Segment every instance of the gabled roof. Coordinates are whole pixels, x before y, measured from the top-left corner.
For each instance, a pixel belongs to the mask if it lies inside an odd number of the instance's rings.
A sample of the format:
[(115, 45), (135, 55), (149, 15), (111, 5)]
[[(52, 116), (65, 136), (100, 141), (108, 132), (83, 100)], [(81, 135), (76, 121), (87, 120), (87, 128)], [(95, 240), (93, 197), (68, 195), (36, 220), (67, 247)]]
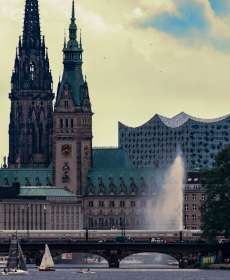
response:
[(67, 84), (69, 87), (71, 96), (75, 106), (79, 107), (82, 105), (83, 95), (83, 90), (85, 83), (83, 79), (82, 73), (77, 69), (73, 71), (74, 70), (71, 70), (65, 69), (63, 75), (61, 83), (59, 85), (56, 102), (56, 104), (59, 104), (60, 101), (64, 92), (64, 88)]

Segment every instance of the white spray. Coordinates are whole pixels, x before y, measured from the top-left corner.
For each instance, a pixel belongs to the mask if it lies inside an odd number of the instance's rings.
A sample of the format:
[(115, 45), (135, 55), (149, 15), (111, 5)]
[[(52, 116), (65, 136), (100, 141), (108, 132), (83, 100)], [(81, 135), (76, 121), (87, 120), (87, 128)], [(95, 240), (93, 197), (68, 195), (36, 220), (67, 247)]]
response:
[(153, 205), (147, 207), (147, 217), (150, 223), (150, 229), (155, 230), (161, 231), (168, 230), (183, 230), (183, 199), (184, 181), (185, 171), (184, 162), (181, 153), (178, 153), (177, 157), (170, 168), (166, 172), (163, 177), (163, 181), (161, 189), (158, 195), (154, 200)]

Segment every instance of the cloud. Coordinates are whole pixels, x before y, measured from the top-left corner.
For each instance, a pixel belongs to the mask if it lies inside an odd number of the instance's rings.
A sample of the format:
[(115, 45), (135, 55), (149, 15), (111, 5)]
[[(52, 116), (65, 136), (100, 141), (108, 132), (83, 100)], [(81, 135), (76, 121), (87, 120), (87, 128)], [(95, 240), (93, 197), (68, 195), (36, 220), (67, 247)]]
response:
[(206, 1), (208, 0), (171, 0), (171, 8), (163, 10), (161, 5), (161, 9), (155, 9), (153, 13), (146, 12), (146, 13), (135, 21), (142, 29), (154, 29), (173, 37), (187, 46), (193, 47), (194, 46), (207, 46), (212, 48), (221, 52), (230, 52), (230, 24), (220, 16), (216, 16), (216, 13), (228, 5), (230, 6), (229, 2), (224, 5), (225, 1), (222, 1), (221, 9), (220, 4), (216, 4), (216, 1), (212, 0)]
[(147, 20), (144, 24), (146, 27), (153, 27), (161, 31), (172, 34), (176, 36), (181, 37), (187, 36), (192, 33), (202, 33), (207, 32), (210, 27), (210, 23), (206, 17), (204, 8), (202, 4), (197, 2), (189, 2), (179, 1), (177, 8), (176, 13), (164, 12), (158, 15), (151, 19)]
[(209, 0), (210, 5), (214, 12), (217, 16), (224, 16), (229, 15), (230, 11), (230, 1), (228, 0)]
[(102, 33), (106, 32), (110, 32), (114, 33), (119, 32), (122, 28), (123, 27), (119, 24), (111, 24), (107, 23), (103, 17), (95, 13), (96, 12), (89, 11), (83, 8), (80, 8), (79, 11), (83, 25), (86, 25), (90, 27), (92, 31)]

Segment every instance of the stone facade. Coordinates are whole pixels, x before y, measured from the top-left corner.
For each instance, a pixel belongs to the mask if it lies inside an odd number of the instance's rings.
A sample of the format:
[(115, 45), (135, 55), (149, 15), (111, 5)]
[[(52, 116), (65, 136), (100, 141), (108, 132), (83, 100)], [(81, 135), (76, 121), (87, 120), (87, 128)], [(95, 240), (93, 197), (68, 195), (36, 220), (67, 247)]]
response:
[(148, 227), (148, 221), (146, 221), (145, 209), (146, 205), (151, 199), (145, 196), (141, 197), (134, 195), (124, 194), (122, 195), (112, 195), (108, 196), (104, 195), (98, 196), (89, 196), (85, 197), (83, 201), (84, 213), (84, 227), (90, 229), (143, 229)]
[(9, 131), (9, 155), (8, 159), (9, 167), (13, 168), (24, 167), (46, 167), (51, 163), (52, 155), (52, 132), (53, 112), (52, 101), (54, 97), (52, 90), (52, 78), (49, 64), (49, 60), (44, 38), (41, 38), (39, 18), (38, 1), (27, 0), (25, 7), (25, 14), (23, 36), (19, 40), (11, 82), (11, 91), (9, 95), (11, 102), (11, 107)]
[[(140, 177), (141, 183), (130, 177), (129, 186), (126, 182), (122, 189), (121, 185), (124, 181), (121, 177), (120, 180), (121, 184), (117, 179), (118, 184), (113, 184), (113, 190), (111, 187), (111, 182), (115, 179), (110, 177), (110, 182), (108, 186), (100, 182), (102, 179), (98, 178), (98, 184), (104, 185), (104, 189), (94, 185), (93, 189), (98, 191), (92, 191), (92, 182), (89, 182), (89, 188), (87, 194), (83, 199), (84, 219), (84, 227), (91, 229), (109, 229), (113, 228), (140, 229), (151, 229), (151, 213), (147, 212), (156, 205), (160, 190), (154, 181), (153, 177), (149, 174), (144, 173), (141, 175), (149, 179), (144, 182), (144, 177)], [(201, 207), (205, 200), (205, 194), (200, 181), (200, 176), (198, 172), (187, 173), (184, 186), (184, 203), (183, 220), (185, 229), (195, 230), (201, 228)]]
[(64, 56), (64, 70), (62, 79), (58, 86), (58, 89), (54, 113), (54, 125), (53, 142), (54, 184), (59, 186), (66, 187), (74, 193), (78, 195), (82, 195), (82, 187), (85, 186), (87, 174), (92, 165), (92, 114), (87, 82), (83, 79), (82, 68), (82, 50), (81, 39), (78, 43), (77, 36), (77, 27), (75, 21), (75, 13), (74, 4), (73, 2), (71, 23), (69, 29), (69, 40), (66, 45), (66, 42), (63, 50)]
[(192, 174), (188, 174), (187, 181), (185, 185), (184, 198), (184, 225), (185, 229), (196, 230), (196, 229), (200, 229), (201, 225), (201, 208), (206, 199), (205, 194), (205, 192), (200, 181), (200, 177), (198, 173), (190, 173)]
[(81, 229), (83, 226), (81, 205), (77, 197), (66, 191), (58, 190), (57, 188), (43, 187), (21, 187), (21, 194), (15, 196), (2, 199), (0, 203), (0, 230), (10, 230), (14, 231), (19, 230), (74, 230)]

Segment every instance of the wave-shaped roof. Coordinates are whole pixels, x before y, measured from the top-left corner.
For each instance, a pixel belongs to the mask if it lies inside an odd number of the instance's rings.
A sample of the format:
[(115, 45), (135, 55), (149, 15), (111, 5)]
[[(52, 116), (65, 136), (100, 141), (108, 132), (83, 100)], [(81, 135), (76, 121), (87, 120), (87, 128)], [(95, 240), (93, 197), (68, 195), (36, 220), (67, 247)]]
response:
[(223, 117), (209, 119), (201, 118), (194, 117), (183, 112), (182, 112), (171, 118), (169, 118), (159, 115), (158, 116), (165, 125), (169, 127), (174, 128), (179, 127), (186, 123), (187, 121), (192, 120), (197, 122), (206, 123), (208, 124), (218, 122), (230, 117), (230, 113), (229, 115), (221, 116)]
[[(219, 122), (224, 120), (230, 117), (230, 114), (217, 118), (208, 119), (202, 118), (197, 118), (183, 112), (182, 112), (171, 118), (165, 117), (158, 114), (155, 115), (151, 120), (144, 124), (144, 125), (153, 121), (153, 120), (160, 119), (164, 125), (165, 125), (170, 128), (177, 128), (183, 125), (190, 120), (196, 121), (197, 122), (209, 124)], [(122, 125), (126, 127), (128, 126), (126, 126), (120, 123), (120, 125)], [(141, 126), (143, 126), (142, 124)]]

